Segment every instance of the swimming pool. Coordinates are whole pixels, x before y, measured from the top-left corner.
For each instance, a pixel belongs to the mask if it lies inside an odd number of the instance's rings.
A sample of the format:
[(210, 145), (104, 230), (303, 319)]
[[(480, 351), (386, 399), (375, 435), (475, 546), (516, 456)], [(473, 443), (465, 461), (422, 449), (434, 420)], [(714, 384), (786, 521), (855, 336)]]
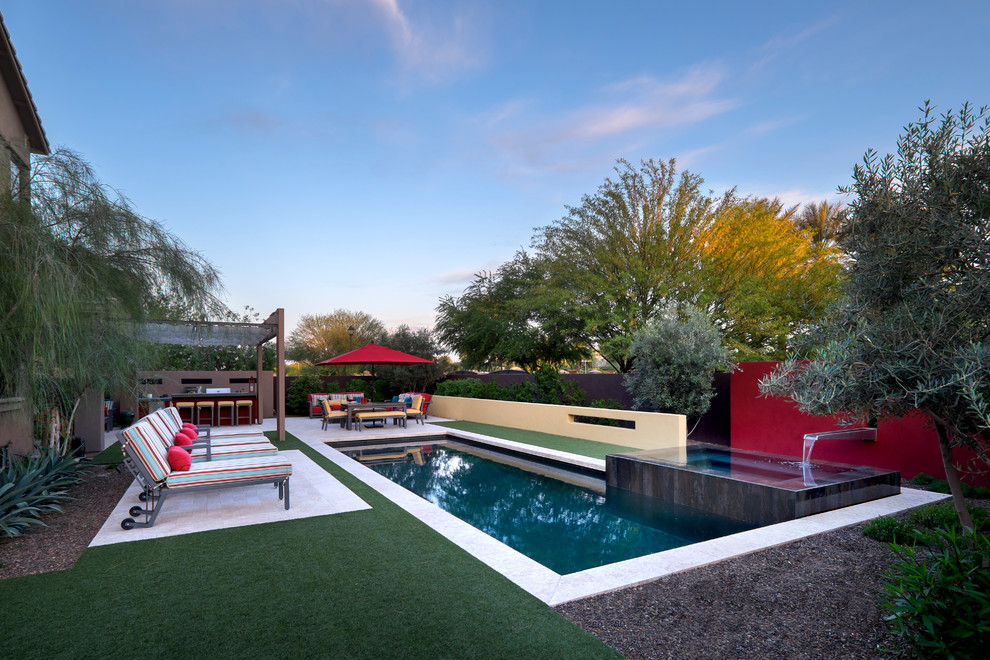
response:
[(753, 529), (755, 525), (616, 488), (606, 488), (604, 476), (539, 462), (450, 441), (437, 444), (409, 445), (342, 450), (371, 469), (552, 570), (563, 575)]

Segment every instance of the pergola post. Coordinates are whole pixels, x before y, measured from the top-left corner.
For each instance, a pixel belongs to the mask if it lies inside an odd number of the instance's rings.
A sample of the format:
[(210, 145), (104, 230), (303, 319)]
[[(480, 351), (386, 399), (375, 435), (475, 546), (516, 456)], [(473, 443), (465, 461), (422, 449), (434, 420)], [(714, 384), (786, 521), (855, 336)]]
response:
[(279, 442), (285, 441), (285, 398), (284, 321), (284, 308), (280, 308), (276, 309), (277, 317), (276, 362), (277, 371), (276, 382), (277, 421), (277, 438)]

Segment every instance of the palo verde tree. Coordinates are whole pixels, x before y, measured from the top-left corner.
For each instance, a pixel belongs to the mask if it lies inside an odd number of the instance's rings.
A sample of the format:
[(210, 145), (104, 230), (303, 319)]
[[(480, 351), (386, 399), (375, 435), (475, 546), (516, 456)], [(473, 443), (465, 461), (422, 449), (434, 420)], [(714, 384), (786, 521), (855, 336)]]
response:
[(843, 270), (839, 253), (833, 245), (817, 242), (796, 217), (794, 208), (786, 209), (780, 201), (757, 198), (737, 200), (723, 206), (715, 220), (701, 229), (695, 240), (698, 267), (697, 288), (689, 293), (687, 300), (674, 302), (692, 304), (703, 310), (719, 329), (736, 360), (768, 360), (785, 358), (792, 338), (827, 309), (838, 296)]
[(908, 125), (897, 143), (897, 155), (880, 158), (871, 150), (853, 172), (853, 184), (842, 191), (854, 194), (839, 242), (851, 262), (847, 295), (841, 305), (807, 337), (796, 359), (785, 362), (760, 385), (764, 393), (789, 396), (807, 413), (840, 416), (850, 421), (870, 416), (883, 420), (916, 411), (925, 416), (936, 432), (947, 477), (958, 514), (965, 527), (972, 527), (950, 449), (963, 444), (977, 453), (985, 470), (990, 464), (986, 446), (990, 435), (990, 168), (990, 119), (985, 108), (975, 113), (965, 104), (959, 113), (950, 112), (938, 119), (926, 102), (921, 120)]
[(606, 178), (595, 195), (584, 195), (580, 206), (567, 208), (569, 214), (557, 222), (537, 230), (532, 243), (539, 256), (548, 260), (553, 289), (566, 293), (561, 304), (566, 313), (582, 321), (584, 333), (592, 347), (620, 372), (627, 372), (633, 364), (628, 351), (634, 334), (671, 302), (692, 300), (697, 289), (698, 278), (695, 237), (735, 198), (731, 190), (718, 199), (702, 192), (703, 178), (685, 171), (677, 178), (675, 160), (665, 161), (644, 160), (638, 170), (623, 159), (615, 166), (617, 180)]
[(23, 396), (36, 408), (55, 409), (70, 419), (61, 432), (70, 431), (72, 414), (85, 388), (130, 390), (142, 351), (136, 323), (147, 318), (149, 302), (160, 296), (183, 299), (193, 308), (210, 314), (224, 308), (218, 297), (221, 287), (219, 276), (211, 264), (156, 222), (140, 216), (123, 196), (102, 182), (82, 158), (69, 150), (60, 149), (34, 162), (30, 180), (30, 200), (5, 196), (0, 202), (0, 354), (0, 397)]
[[(385, 330), (383, 323), (376, 318), (364, 312), (354, 312), (342, 309), (338, 309), (328, 314), (303, 315), (287, 339), (286, 355), (289, 359), (312, 364), (375, 341)], [(354, 331), (352, 336), (348, 331), (351, 327)]]
[(587, 357), (580, 319), (563, 312), (559, 293), (548, 285), (547, 263), (520, 251), (494, 272), (479, 273), (459, 298), (447, 296), (439, 302), (435, 327), (438, 338), (443, 345), (460, 355), (465, 366), (480, 368), (516, 364), (531, 372), (541, 365), (555, 365)]
[(555, 293), (554, 308), (559, 316), (580, 320), (583, 339), (622, 373), (634, 366), (629, 350), (633, 336), (668, 305), (690, 305), (702, 308), (740, 357), (770, 359), (783, 356), (787, 341), (799, 328), (820, 313), (834, 294), (841, 270), (834, 250), (814, 247), (809, 233), (798, 229), (793, 209), (784, 209), (778, 200), (740, 199), (731, 190), (718, 197), (703, 191), (703, 178), (686, 171), (677, 176), (675, 161), (646, 160), (638, 169), (621, 159), (616, 167), (617, 180), (607, 178), (594, 195), (583, 196), (581, 206), (568, 208), (569, 214), (552, 225), (538, 229), (533, 244), (539, 259), (548, 263), (547, 289)]

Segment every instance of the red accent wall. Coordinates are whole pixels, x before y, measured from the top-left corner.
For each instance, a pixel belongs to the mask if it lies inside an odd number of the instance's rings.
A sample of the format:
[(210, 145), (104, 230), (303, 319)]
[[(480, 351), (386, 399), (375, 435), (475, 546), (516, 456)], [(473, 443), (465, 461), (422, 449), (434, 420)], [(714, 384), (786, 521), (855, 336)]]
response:
[[(799, 457), (802, 451), (804, 434), (841, 429), (833, 418), (812, 416), (803, 413), (788, 399), (760, 397), (758, 382), (779, 363), (775, 362), (743, 362), (731, 376), (731, 446)], [(884, 423), (878, 426), (877, 441), (845, 440), (821, 440), (815, 444), (812, 459), (824, 460), (899, 470), (903, 478), (910, 478), (922, 472), (944, 479), (940, 450), (934, 430), (926, 428), (920, 415), (912, 415)], [(958, 450), (954, 454), (957, 466), (963, 467), (961, 478), (970, 484), (990, 486), (990, 475), (979, 471), (967, 475), (966, 467), (982, 465), (971, 452)]]

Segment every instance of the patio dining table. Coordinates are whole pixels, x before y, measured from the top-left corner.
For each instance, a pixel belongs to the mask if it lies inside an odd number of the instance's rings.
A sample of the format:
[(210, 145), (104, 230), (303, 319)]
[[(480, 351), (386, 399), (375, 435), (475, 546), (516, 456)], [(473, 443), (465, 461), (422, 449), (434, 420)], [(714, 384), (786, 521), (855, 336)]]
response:
[(367, 402), (363, 403), (354, 401), (342, 401), (340, 405), (342, 409), (347, 413), (346, 422), (346, 426), (347, 430), (352, 430), (352, 425), (354, 421), (354, 413), (361, 411), (372, 411), (392, 408), (404, 411), (408, 408), (409, 404), (403, 402)]

